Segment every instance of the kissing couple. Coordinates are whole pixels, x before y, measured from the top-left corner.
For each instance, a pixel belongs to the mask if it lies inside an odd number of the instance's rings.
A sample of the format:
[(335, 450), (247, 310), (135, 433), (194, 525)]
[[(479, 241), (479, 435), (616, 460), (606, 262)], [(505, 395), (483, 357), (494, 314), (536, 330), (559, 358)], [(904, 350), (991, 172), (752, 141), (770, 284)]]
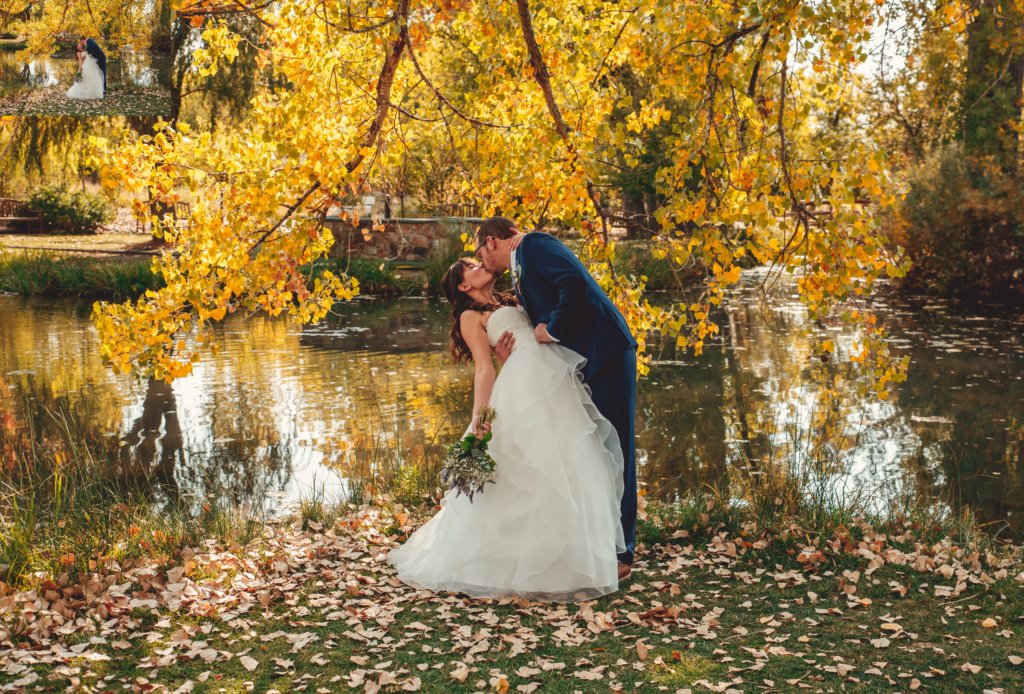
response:
[(103, 99), (106, 89), (106, 76), (107, 60), (105, 54), (95, 39), (81, 37), (76, 44), (76, 55), (79, 65), (80, 80), (75, 82), (65, 93), (68, 98), (75, 99)]
[[(522, 234), (508, 218), (491, 217), (477, 228), (475, 258), (459, 258), (442, 277), (442, 288), (451, 308), (451, 353), (456, 361), (474, 364), (473, 418), (467, 431), (493, 434), (487, 451), (496, 463), (495, 480), (471, 500), (450, 490), (441, 502), (443, 508), (388, 555), (401, 580), (417, 589), (460, 592), (471, 596), (565, 602), (590, 599), (618, 590), (618, 582), (629, 575), (634, 559), (637, 501), (635, 456), (636, 342), (624, 318), (572, 251), (554, 237), (542, 232)], [(510, 270), (514, 293), (495, 293), (496, 278)], [(497, 411), (492, 425), (479, 424), (480, 413), (488, 406)], [(502, 366), (496, 371), (492, 349)]]

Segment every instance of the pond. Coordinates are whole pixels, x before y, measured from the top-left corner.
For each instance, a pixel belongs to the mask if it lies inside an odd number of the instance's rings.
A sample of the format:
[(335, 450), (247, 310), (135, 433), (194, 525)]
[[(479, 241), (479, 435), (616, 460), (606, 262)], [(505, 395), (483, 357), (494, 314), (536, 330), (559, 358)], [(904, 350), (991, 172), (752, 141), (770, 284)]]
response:
[[(447, 309), (443, 303), (420, 299), (384, 301), (363, 298), (342, 306), (322, 325), (306, 328), (287, 318), (231, 318), (218, 328), (221, 350), (200, 362), (192, 376), (169, 384), (113, 374), (101, 366), (89, 303), (0, 295), (0, 430), (46, 429), (50, 411), (70, 411), (86, 434), (120, 457), (121, 474), (152, 480), (166, 494), (182, 499), (268, 500), (270, 506), (320, 490), (339, 495), (347, 482), (341, 472), (379, 459), (421, 460), (465, 430), (471, 404), (472, 373), (447, 357)], [(866, 377), (845, 359), (858, 335), (842, 324), (818, 324), (837, 344), (837, 358), (826, 362), (813, 355), (811, 339), (802, 330), (806, 315), (790, 286), (781, 285), (763, 305), (755, 293), (763, 275), (749, 270), (723, 310), (721, 339), (698, 358), (663, 351), (639, 386), (637, 425), (639, 477), (649, 496), (666, 499), (735, 473), (740, 460), (788, 460), (797, 464), (809, 455), (831, 457), (828, 484), (882, 499), (922, 498), (957, 510), (967, 506), (1004, 536), (1024, 537), (1024, 314), (962, 315), (938, 301), (882, 298), (875, 306), (899, 351), (911, 356), (910, 374), (887, 401), (871, 394)]]
[[(73, 54), (59, 57), (49, 57), (26, 62), (17, 58), (17, 51), (0, 51), (0, 96), (22, 91), (63, 86), (70, 88), (78, 71), (78, 63)], [(146, 89), (169, 89), (173, 58), (168, 55), (124, 51), (120, 58), (108, 60), (107, 75), (108, 90), (148, 88)]]

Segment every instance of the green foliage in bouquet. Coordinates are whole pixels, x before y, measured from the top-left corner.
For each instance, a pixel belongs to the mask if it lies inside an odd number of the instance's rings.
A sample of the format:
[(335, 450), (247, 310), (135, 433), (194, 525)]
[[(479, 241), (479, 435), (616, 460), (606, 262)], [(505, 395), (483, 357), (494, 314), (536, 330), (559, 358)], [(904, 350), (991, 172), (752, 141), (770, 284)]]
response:
[[(488, 431), (482, 435), (471, 432), (449, 447), (444, 466), (440, 473), (441, 482), (458, 493), (466, 495), (472, 501), (474, 494), (483, 492), (485, 484), (493, 481), (496, 464), (487, 452), (488, 444), (492, 437), (492, 433)], [(488, 406), (480, 413), (478, 429), (492, 423), (497, 413)]]

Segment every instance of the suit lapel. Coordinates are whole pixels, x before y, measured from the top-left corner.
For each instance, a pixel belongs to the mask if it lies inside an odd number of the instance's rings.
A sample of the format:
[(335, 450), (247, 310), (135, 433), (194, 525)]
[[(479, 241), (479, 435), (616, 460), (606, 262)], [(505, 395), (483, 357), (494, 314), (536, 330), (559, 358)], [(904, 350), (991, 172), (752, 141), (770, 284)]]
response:
[(522, 269), (523, 269), (522, 263), (521, 244), (514, 252), (512, 275), (513, 287), (520, 304), (525, 306), (521, 286)]

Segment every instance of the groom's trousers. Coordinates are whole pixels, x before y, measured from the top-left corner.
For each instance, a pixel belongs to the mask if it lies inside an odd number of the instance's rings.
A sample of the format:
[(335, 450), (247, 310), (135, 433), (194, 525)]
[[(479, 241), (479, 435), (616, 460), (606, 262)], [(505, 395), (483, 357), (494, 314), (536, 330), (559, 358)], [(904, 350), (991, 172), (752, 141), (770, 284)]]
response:
[(636, 349), (630, 346), (618, 357), (601, 366), (586, 382), (591, 391), (593, 402), (601, 414), (611, 422), (619, 437), (624, 459), (624, 488), (620, 509), (620, 515), (626, 547), (626, 552), (618, 556), (619, 561), (632, 565), (634, 557), (637, 510), (637, 490), (635, 442), (636, 375)]

